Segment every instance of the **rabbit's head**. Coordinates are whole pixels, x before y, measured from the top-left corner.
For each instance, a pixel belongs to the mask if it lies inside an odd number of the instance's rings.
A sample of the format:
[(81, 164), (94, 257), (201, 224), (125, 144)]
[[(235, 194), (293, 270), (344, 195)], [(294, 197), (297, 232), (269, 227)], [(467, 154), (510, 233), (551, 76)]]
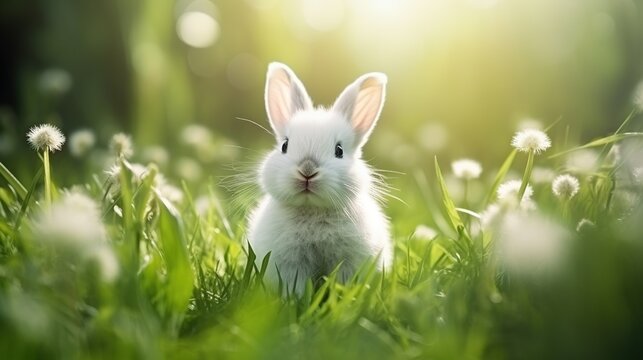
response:
[(340, 207), (347, 205), (359, 193), (370, 189), (371, 179), (369, 170), (361, 159), (361, 149), (366, 142), (380, 114), (385, 96), (386, 75), (379, 73), (369, 73), (360, 77), (343, 91), (330, 109), (315, 108), (303, 85), (290, 68), (281, 63), (271, 63), (268, 68), (265, 98), (267, 113), (277, 141), (276, 147), (265, 159), (260, 170), (260, 182), (263, 190), (279, 201), (292, 206)]

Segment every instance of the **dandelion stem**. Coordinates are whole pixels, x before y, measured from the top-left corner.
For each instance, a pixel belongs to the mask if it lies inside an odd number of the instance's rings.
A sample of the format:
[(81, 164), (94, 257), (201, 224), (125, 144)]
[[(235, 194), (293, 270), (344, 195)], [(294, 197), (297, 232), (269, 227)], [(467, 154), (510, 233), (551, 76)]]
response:
[(523, 175), (521, 186), (518, 193), (518, 198), (519, 202), (522, 201), (523, 196), (526, 190), (531, 174), (533, 167), (534, 160), (535, 154), (534, 150), (530, 150), (532, 151), (529, 151), (527, 163), (524, 174)]
[(49, 150), (47, 147), (43, 153), (44, 178), (45, 192), (45, 202), (47, 207), (51, 206), (52, 201), (51, 188), (51, 179), (49, 157)]

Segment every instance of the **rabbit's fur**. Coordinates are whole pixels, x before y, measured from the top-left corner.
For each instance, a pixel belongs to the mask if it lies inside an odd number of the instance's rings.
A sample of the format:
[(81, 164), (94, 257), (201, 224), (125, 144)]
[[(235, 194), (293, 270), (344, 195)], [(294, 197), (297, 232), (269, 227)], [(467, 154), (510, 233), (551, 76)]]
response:
[(302, 292), (308, 279), (316, 282), (340, 265), (339, 279), (346, 282), (367, 259), (377, 258), (378, 269), (389, 268), (392, 260), (392, 251), (388, 221), (375, 198), (376, 194), (370, 170), (361, 158), (361, 151), (380, 114), (385, 95), (386, 75), (379, 73), (370, 73), (362, 76), (346, 88), (330, 109), (314, 108), (302, 84), (292, 71), (285, 64), (271, 63), (268, 70), (265, 99), (269, 119), (277, 140), (277, 147), (266, 156), (259, 170), (259, 181), (265, 196), (249, 218), (248, 240), (255, 252), (259, 263), (270, 252), (270, 262), (267, 272), (267, 280), (276, 285), (279, 275), (287, 288)]

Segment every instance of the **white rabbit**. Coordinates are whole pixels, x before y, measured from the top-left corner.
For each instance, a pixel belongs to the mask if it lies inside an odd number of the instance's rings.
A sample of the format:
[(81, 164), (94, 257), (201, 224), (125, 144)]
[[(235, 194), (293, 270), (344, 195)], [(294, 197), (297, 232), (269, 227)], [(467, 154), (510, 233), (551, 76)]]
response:
[(361, 150), (379, 117), (385, 97), (386, 76), (381, 73), (371, 73), (361, 76), (344, 90), (330, 109), (314, 108), (305, 88), (289, 67), (280, 63), (271, 63), (268, 68), (265, 98), (267, 113), (278, 144), (266, 157), (259, 170), (259, 181), (265, 195), (249, 218), (248, 240), (256, 254), (258, 264), (271, 251), (266, 281), (276, 284), (280, 275), (287, 290), (293, 289), (301, 295), (309, 278), (315, 283), (341, 264), (338, 276), (340, 281), (347, 281), (366, 260), (377, 258), (378, 269), (390, 268), (393, 252), (389, 232), (389, 224), (376, 199), (376, 192), (370, 170), (361, 158)]

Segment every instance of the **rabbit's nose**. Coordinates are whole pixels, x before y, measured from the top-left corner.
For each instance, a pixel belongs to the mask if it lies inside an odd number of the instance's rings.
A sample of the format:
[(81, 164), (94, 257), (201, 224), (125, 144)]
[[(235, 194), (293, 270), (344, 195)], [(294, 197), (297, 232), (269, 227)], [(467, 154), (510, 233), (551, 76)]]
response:
[(315, 177), (318, 173), (319, 172), (315, 172), (311, 174), (308, 174), (304, 173), (300, 170), (299, 169), (299, 174), (307, 180), (309, 180)]
[(317, 170), (318, 166), (317, 162), (315, 160), (308, 158), (306, 158), (300, 162), (298, 169), (299, 174), (303, 176), (306, 179), (310, 179), (314, 177), (318, 174)]

